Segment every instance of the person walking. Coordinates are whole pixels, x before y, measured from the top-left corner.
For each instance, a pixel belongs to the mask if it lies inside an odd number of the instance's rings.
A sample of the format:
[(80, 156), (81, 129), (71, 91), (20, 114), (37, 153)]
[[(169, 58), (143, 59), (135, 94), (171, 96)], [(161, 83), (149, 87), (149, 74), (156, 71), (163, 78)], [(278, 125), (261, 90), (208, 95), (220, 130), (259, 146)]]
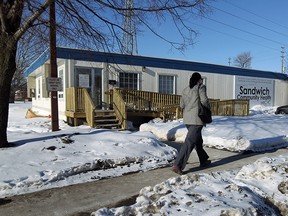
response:
[(211, 164), (211, 160), (208, 160), (209, 156), (203, 148), (202, 130), (203, 126), (206, 126), (198, 116), (199, 100), (200, 100), (202, 104), (210, 109), (210, 105), (208, 99), (206, 91), (206, 87), (203, 83), (203, 79), (199, 73), (195, 72), (192, 75), (189, 81), (189, 86), (183, 90), (182, 95), (180, 102), (180, 106), (183, 110), (183, 121), (187, 128), (188, 132), (186, 136), (185, 141), (178, 154), (174, 162), (172, 170), (176, 173), (182, 175), (187, 162), (192, 151), (195, 147), (200, 163), (200, 167), (205, 167)]

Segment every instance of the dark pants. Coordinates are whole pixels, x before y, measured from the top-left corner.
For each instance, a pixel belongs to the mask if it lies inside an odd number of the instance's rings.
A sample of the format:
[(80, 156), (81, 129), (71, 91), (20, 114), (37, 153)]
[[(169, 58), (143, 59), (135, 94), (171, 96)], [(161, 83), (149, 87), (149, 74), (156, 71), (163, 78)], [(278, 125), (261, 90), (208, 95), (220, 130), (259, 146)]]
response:
[(199, 158), (200, 164), (204, 163), (209, 157), (206, 152), (203, 148), (203, 144), (202, 133), (201, 133), (203, 126), (197, 125), (186, 125), (188, 131), (187, 135), (185, 139), (185, 142), (181, 148), (174, 163), (177, 166), (182, 170), (184, 169), (191, 153), (194, 148), (195, 147), (197, 154)]

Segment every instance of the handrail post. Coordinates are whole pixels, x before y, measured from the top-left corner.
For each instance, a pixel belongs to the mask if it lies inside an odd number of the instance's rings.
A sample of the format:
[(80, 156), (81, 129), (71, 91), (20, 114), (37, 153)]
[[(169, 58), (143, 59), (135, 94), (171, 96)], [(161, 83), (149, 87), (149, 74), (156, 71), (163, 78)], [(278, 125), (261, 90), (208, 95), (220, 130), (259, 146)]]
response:
[(246, 115), (248, 116), (249, 115), (250, 105), (250, 100), (247, 100), (247, 111)]
[(73, 111), (76, 112), (77, 110), (77, 103), (78, 105), (77, 101), (78, 103), (78, 98), (77, 89), (75, 88), (73, 88), (73, 96), (75, 99), (73, 105)]
[(151, 95), (154, 93), (150, 92), (149, 95), (149, 101), (148, 105), (149, 111), (151, 111), (152, 103), (153, 96)]
[(180, 107), (176, 107), (176, 111), (175, 116), (176, 119), (179, 119), (180, 111)]

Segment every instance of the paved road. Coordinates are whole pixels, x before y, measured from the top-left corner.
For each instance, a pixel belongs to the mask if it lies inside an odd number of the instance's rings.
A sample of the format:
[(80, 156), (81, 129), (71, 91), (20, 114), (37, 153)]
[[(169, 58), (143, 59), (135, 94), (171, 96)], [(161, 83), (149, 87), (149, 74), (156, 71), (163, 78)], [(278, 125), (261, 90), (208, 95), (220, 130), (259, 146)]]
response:
[[(94, 182), (86, 183), (42, 191), (24, 195), (16, 196), (4, 199), (0, 199), (0, 216), (49, 216), (85, 216), (102, 207), (112, 207), (132, 204), (141, 188), (154, 185), (164, 181), (168, 178), (178, 176), (172, 172), (170, 167), (155, 170), (139, 173), (131, 174), (115, 178), (102, 180)], [(273, 151), (261, 153), (235, 153), (216, 149), (206, 148), (212, 162), (211, 166), (205, 169), (200, 169), (197, 156), (194, 150), (191, 155), (186, 168), (188, 175), (201, 172), (209, 173), (213, 171), (232, 170), (238, 169), (247, 164), (252, 163), (259, 158), (264, 156), (287, 155), (288, 149), (281, 149)], [(174, 142), (166, 142), (178, 149), (180, 145)]]

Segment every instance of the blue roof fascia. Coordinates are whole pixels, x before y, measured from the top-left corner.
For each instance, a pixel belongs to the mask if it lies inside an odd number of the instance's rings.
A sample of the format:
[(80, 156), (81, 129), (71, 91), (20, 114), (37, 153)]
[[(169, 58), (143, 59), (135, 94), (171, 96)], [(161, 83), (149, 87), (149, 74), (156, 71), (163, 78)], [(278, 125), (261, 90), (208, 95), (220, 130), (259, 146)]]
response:
[(38, 68), (44, 64), (49, 60), (50, 56), (50, 54), (49, 49), (47, 49), (30, 65), (24, 72), (24, 77), (28, 77), (29, 75), (30, 74)]

